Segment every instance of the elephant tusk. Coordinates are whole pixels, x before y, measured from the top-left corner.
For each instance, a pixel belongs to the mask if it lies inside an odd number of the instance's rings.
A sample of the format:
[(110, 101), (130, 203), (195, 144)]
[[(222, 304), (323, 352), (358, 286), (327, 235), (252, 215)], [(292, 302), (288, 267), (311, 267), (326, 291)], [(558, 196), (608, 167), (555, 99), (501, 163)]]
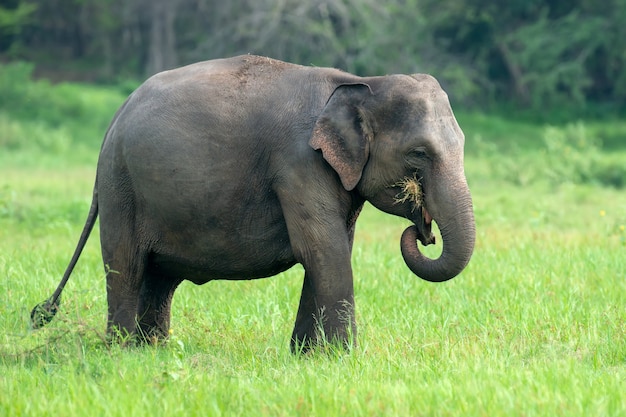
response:
[(426, 225), (430, 225), (432, 222), (432, 217), (425, 207), (422, 207), (422, 214)]

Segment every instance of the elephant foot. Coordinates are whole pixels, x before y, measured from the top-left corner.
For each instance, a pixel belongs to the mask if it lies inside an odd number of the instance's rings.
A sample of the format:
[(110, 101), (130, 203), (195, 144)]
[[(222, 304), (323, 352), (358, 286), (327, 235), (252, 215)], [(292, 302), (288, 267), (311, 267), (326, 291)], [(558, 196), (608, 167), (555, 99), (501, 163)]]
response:
[(139, 328), (137, 332), (137, 343), (140, 344), (157, 345), (161, 345), (166, 344), (169, 340), (169, 333), (165, 333), (157, 328), (152, 328), (148, 329), (144, 328)]
[(331, 318), (326, 315), (323, 309), (315, 315), (311, 315), (307, 320), (297, 320), (290, 343), (291, 352), (295, 354), (305, 354), (312, 351), (329, 352), (349, 352), (356, 347), (356, 338), (357, 334), (356, 325), (353, 315), (353, 310), (349, 304), (347, 310), (335, 310), (336, 316)]
[(119, 325), (110, 324), (107, 326), (106, 339), (106, 344), (110, 346), (117, 345), (124, 347), (133, 346), (138, 344), (138, 338), (136, 332)]
[(108, 345), (119, 345), (125, 347), (131, 346), (152, 345), (163, 345), (169, 343), (169, 332), (164, 333), (161, 329), (155, 328), (138, 327), (132, 331), (116, 326), (110, 326), (107, 330), (106, 341)]
[(292, 354), (299, 356), (315, 352), (328, 353), (350, 353), (356, 346), (356, 342), (355, 338), (351, 337), (344, 338), (334, 337), (330, 339), (324, 336), (318, 336), (314, 337), (305, 337), (301, 339), (291, 339), (290, 347)]

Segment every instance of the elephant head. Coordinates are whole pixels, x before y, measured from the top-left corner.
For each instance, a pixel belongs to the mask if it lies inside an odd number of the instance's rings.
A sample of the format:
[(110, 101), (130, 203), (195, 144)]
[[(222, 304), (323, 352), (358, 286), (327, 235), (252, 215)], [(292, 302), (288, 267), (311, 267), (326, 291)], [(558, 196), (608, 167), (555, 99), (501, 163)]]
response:
[[(356, 192), (380, 210), (409, 219), (415, 224), (405, 230), (401, 239), (401, 249), (404, 260), (412, 272), (426, 281), (439, 282), (453, 278), (463, 270), (472, 255), (475, 241), (475, 227), (471, 197), (464, 173), (463, 160), (464, 135), (454, 116), (446, 94), (434, 78), (422, 73), (410, 76), (402, 75), (365, 78), (353, 83), (340, 85), (334, 91), (317, 120), (310, 143), (313, 148), (321, 150), (324, 158), (336, 172), (346, 190)], [(436, 243), (430, 227), (433, 220), (438, 224), (443, 240), (443, 251), (437, 259), (430, 259), (422, 255), (417, 245), (417, 239), (424, 245)]]

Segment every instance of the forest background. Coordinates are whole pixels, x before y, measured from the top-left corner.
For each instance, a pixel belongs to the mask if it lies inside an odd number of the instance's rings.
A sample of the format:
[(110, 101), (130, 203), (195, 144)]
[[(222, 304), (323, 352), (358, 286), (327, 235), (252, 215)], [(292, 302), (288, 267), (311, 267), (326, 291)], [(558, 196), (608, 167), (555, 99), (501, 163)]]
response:
[(616, 116), (626, 107), (626, 0), (514, 0), (508, 1), (466, 0), (311, 0), (5, 0), (0, 5), (0, 62), (19, 61), (34, 62), (34, 75), (57, 81), (81, 81), (128, 86), (131, 91), (137, 82), (156, 72), (197, 61), (248, 53), (259, 54), (306, 65), (333, 66), (361, 75), (424, 72), (434, 74), (451, 94), (453, 103), (468, 109), (505, 112), (545, 121)]
[[(472, 415), (541, 417), (548, 416), (626, 416), (626, 306), (626, 0), (0, 0), (0, 416), (85, 416), (169, 416), (443, 416)], [(435, 286), (420, 281), (404, 266), (397, 242), (408, 221), (365, 207), (357, 225), (353, 255), (358, 347), (349, 355), (331, 349), (304, 357), (289, 353), (289, 340), (302, 286), (303, 267), (297, 266), (274, 278), (249, 282), (215, 281), (199, 287), (185, 281), (174, 296), (170, 344), (128, 349), (103, 342), (107, 314), (106, 283), (96, 226), (69, 283), (56, 321), (36, 332), (30, 327), (30, 309), (54, 290), (73, 252), (91, 202), (98, 150), (116, 109), (145, 78), (158, 71), (197, 61), (251, 52), (305, 65), (332, 66), (362, 75), (423, 72), (432, 73), (446, 89), (465, 138), (465, 170), (472, 193), (477, 231), (476, 247), (471, 262), (458, 278)], [(424, 247), (426, 255), (436, 257), (442, 245)]]

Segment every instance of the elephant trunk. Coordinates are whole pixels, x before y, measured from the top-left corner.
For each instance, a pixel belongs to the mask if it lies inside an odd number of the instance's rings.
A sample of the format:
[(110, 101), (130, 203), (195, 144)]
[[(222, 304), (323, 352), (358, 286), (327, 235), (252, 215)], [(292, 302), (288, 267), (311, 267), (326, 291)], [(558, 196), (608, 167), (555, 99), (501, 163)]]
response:
[[(475, 226), (471, 196), (464, 180), (461, 187), (454, 190), (437, 190), (441, 201), (451, 202), (430, 213), (438, 225), (441, 232), (443, 243), (443, 250), (439, 258), (431, 259), (424, 256), (420, 251), (417, 245), (418, 230), (416, 226), (410, 226), (403, 233), (401, 239), (401, 251), (406, 264), (413, 273), (425, 280), (431, 282), (442, 282), (453, 278), (461, 272), (468, 263), (473, 252), (475, 241)], [(433, 204), (434, 208), (441, 205)]]

